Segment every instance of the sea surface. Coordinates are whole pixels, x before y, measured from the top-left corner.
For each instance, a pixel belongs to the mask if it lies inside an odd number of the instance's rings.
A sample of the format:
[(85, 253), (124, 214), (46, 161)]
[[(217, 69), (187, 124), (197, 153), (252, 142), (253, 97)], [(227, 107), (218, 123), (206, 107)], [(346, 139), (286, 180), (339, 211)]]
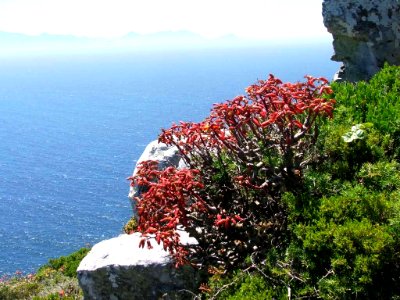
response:
[(331, 62), (332, 48), (330, 42), (318, 44), (234, 49), (136, 52), (115, 54), (39, 56), (11, 58), (0, 57), (0, 276), (20, 270), (26, 273), (33, 272), (50, 258), (66, 255), (80, 248), (120, 234), (124, 223), (130, 218), (131, 210), (127, 196), (129, 188), (127, 178), (132, 172), (136, 161), (149, 141), (156, 139), (161, 129), (181, 120), (200, 121), (207, 115), (213, 103), (220, 102), (244, 93), (244, 89), (258, 79), (265, 79), (270, 72), (285, 81), (300, 81), (304, 75), (324, 76), (330, 79), (338, 68), (338, 64)]

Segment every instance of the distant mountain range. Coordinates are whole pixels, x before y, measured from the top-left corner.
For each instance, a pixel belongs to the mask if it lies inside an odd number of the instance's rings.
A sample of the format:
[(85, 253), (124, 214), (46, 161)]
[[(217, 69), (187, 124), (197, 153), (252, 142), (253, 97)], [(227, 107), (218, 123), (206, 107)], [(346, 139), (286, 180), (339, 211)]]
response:
[(16, 33), (0, 32), (0, 54), (42, 53), (56, 52), (71, 53), (105, 51), (124, 51), (158, 49), (158, 50), (169, 49), (182, 49), (199, 48), (243, 46), (246, 42), (232, 35), (214, 39), (208, 39), (194, 33), (186, 31), (179, 31), (175, 32), (161, 32), (144, 35), (136, 33), (130, 33), (120, 38), (89, 38), (66, 35), (59, 35), (43, 34), (36, 36), (32, 36)]

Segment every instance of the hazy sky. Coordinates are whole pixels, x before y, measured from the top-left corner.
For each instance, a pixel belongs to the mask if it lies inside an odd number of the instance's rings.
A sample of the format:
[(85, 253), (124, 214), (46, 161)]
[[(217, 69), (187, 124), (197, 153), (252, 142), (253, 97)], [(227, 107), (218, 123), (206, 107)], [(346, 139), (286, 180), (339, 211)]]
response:
[(231, 34), (246, 38), (269, 39), (312, 38), (325, 38), (329, 36), (322, 22), (322, 0), (171, 0), (24, 0), (0, 0), (0, 31), (23, 33), (33, 35), (44, 33), (96, 37), (113, 37), (122, 36), (130, 32), (135, 32), (143, 34), (164, 31), (176, 31), (185, 30), (197, 33), (210, 38)]

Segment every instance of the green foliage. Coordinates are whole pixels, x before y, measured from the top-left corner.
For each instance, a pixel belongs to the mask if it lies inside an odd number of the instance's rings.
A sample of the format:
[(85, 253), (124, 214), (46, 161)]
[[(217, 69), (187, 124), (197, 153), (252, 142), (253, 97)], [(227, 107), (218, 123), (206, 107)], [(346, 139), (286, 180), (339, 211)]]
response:
[(364, 123), (368, 122), (372, 123), (381, 131), (392, 133), (398, 131), (400, 113), (398, 110), (398, 97), (400, 89), (400, 72), (397, 66), (386, 66), (382, 71), (372, 78), (370, 82), (360, 82), (356, 84), (348, 83), (333, 83), (332, 86), (335, 91), (335, 98), (340, 105), (344, 105), (350, 113), (346, 119), (351, 123)]
[(399, 101), (400, 81), (400, 69), (395, 66), (386, 66), (383, 70), (373, 77), (370, 82), (360, 82), (356, 84), (346, 83), (333, 83), (332, 86), (335, 92), (334, 96), (338, 105), (335, 115), (335, 127), (339, 125), (350, 128), (356, 124), (371, 123), (380, 134), (377, 140), (387, 154), (399, 158), (400, 148), (400, 105)]
[(66, 276), (71, 277), (76, 277), (76, 271), (82, 259), (86, 256), (90, 249), (86, 248), (82, 248), (77, 251), (67, 256), (63, 256), (54, 259), (50, 259), (48, 263), (40, 268), (38, 271), (37, 276), (41, 277), (45, 275), (48, 270), (52, 270), (59, 271)]
[(255, 299), (264, 295), (264, 299), (286, 299), (289, 286), (293, 298), (322, 299), (400, 299), (400, 202), (400, 68), (387, 66), (369, 82), (349, 83), (332, 83), (333, 97), (337, 100), (333, 120), (322, 123), (317, 141), (318, 159), (303, 170), (302, 184), (303, 188), (294, 192), (287, 191), (281, 195), (280, 200), (286, 208), (288, 230), (286, 235), (287, 245), (282, 249), (270, 249), (264, 259), (248, 272), (238, 272), (220, 280), (219, 285), (211, 285), (211, 296), (222, 290), (215, 298), (224, 299)]
[(20, 272), (16, 272), (16, 276), (10, 277), (5, 277), (0, 279), (0, 300), (23, 300), (27, 299), (40, 300), (48, 300), (63, 299), (67, 300), (84, 299), (76, 277), (76, 270), (80, 262), (89, 251), (86, 247), (81, 249), (67, 256), (63, 256), (59, 258), (49, 260), (49, 262), (38, 270), (37, 274), (31, 274), (23, 276)]
[(229, 300), (238, 300), (242, 299), (255, 300), (264, 300), (268, 295), (268, 298), (272, 298), (271, 294), (266, 295), (265, 291), (267, 290), (267, 285), (263, 277), (257, 276), (250, 277), (246, 277), (243, 282), (235, 293), (227, 298)]
[(0, 299), (8, 300), (23, 299), (28, 299), (30, 295), (35, 294), (39, 291), (39, 284), (34, 282), (30, 282), (29, 280), (23, 280), (19, 278), (15, 278), (7, 282), (0, 282)]
[(374, 164), (372, 163), (365, 163), (361, 168), (357, 175), (358, 180), (366, 187), (372, 190), (377, 190), (381, 192), (388, 191), (399, 190), (400, 186), (400, 166), (399, 162), (395, 161), (380, 161)]
[(15, 277), (9, 278), (4, 281), (0, 282), (0, 299), (5, 300), (23, 300), (27, 299), (42, 300), (65, 299), (69, 300), (76, 299), (83, 299), (83, 295), (76, 278), (70, 278), (57, 271), (47, 273), (46, 277), (38, 277), (35, 275), (22, 276), (20, 275)]
[(123, 231), (127, 234), (129, 234), (133, 232), (137, 229), (138, 224), (137, 223), (136, 217), (132, 216), (134, 217), (131, 217), (125, 225), (124, 224)]
[(222, 277), (218, 275), (213, 276), (209, 281), (211, 289), (214, 293), (212, 296), (218, 299), (237, 300), (254, 300), (277, 299), (287, 299), (288, 292), (286, 287), (278, 287), (274, 285), (268, 280), (266, 278), (255, 272), (245, 272), (239, 271), (228, 277)]
[[(349, 187), (336, 196), (321, 199), (319, 209), (320, 211), (319, 216), (325, 218), (323, 219), (333, 221), (337, 224), (342, 224), (350, 219), (359, 221), (366, 218), (372, 222), (377, 224), (385, 222), (390, 214), (391, 213), (389, 209), (392, 203), (391, 195), (380, 192), (369, 190), (362, 185), (359, 184), (354, 187)], [(394, 202), (397, 199), (393, 199)]]

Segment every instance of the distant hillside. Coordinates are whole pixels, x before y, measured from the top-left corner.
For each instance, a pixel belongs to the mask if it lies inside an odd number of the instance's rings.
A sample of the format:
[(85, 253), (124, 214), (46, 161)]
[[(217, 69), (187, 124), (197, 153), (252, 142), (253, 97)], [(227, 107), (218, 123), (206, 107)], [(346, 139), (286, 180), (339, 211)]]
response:
[(120, 38), (107, 39), (95, 38), (88, 38), (65, 35), (56, 35), (44, 34), (36, 36), (32, 36), (15, 33), (0, 32), (0, 55), (35, 53), (76, 53), (110, 51), (159, 50), (202, 48), (227, 47), (237, 47), (247, 45), (249, 41), (244, 41), (234, 36), (228, 36), (216, 39), (208, 39), (196, 34), (186, 31), (178, 31), (174, 32), (161, 32), (145, 35), (132, 32)]
[(94, 40), (72, 36), (43, 34), (38, 36), (33, 36), (16, 33), (0, 32), (0, 55), (34, 53), (63, 52), (73, 52), (80, 51), (86, 48), (95, 46)]

